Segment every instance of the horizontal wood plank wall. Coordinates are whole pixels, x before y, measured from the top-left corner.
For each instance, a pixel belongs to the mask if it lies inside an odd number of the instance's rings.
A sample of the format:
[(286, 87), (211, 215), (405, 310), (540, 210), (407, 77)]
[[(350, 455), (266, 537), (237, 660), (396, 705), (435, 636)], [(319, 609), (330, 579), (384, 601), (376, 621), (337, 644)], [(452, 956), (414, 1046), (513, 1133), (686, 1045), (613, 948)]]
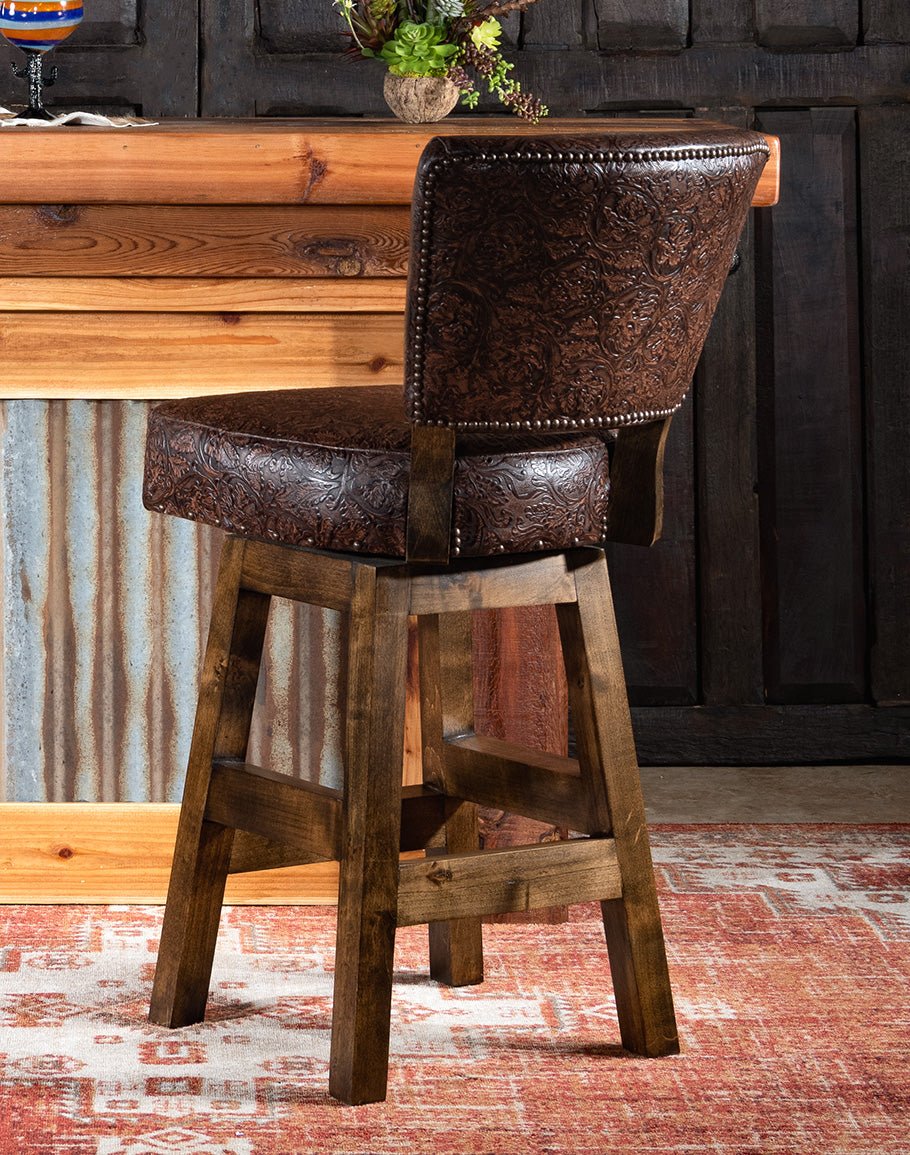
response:
[(5, 355), (0, 394), (6, 398), (55, 396), (87, 399), (122, 398), (126, 392), (141, 400), (217, 392), (395, 383), (403, 378), (403, 320), (401, 315), (226, 313), (28, 313), (0, 313), (0, 339)]
[[(155, 804), (66, 804), (0, 805), (0, 904), (79, 904), (112, 903), (161, 904), (165, 901), (177, 826), (178, 806)], [(236, 904), (333, 904), (337, 898), (337, 864), (320, 864), (235, 875), (229, 879), (225, 902)]]

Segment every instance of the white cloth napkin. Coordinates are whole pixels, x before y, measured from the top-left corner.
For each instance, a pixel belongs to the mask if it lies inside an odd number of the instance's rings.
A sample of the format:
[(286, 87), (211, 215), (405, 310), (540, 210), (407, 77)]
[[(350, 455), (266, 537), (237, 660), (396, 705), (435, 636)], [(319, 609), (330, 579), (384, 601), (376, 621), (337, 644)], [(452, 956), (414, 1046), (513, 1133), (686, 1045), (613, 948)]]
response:
[(23, 126), (51, 128), (73, 123), (84, 125), (102, 127), (136, 127), (151, 126), (157, 123), (128, 117), (111, 117), (85, 112), (73, 112), (62, 114), (51, 120), (27, 119), (19, 116), (7, 109), (0, 107), (0, 127)]

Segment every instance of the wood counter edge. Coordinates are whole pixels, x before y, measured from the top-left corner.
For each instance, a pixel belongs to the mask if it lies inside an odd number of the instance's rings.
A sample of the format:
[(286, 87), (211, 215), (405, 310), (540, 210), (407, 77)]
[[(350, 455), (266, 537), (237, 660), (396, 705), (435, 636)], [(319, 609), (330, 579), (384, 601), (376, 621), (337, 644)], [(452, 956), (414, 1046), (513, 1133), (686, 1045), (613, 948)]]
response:
[[(467, 118), (429, 126), (409, 126), (390, 121), (178, 121), (130, 129), (64, 128), (51, 133), (41, 129), (0, 128), (0, 203), (58, 204), (101, 203), (170, 204), (410, 204), (417, 159), (428, 141), (435, 136), (485, 134), (495, 137), (609, 131), (620, 135), (645, 130), (697, 135), (701, 131), (731, 128), (711, 121), (674, 119), (554, 120), (542, 128), (502, 122), (480, 122)], [(765, 134), (772, 152), (752, 203), (757, 208), (777, 204), (780, 181), (780, 141)]]

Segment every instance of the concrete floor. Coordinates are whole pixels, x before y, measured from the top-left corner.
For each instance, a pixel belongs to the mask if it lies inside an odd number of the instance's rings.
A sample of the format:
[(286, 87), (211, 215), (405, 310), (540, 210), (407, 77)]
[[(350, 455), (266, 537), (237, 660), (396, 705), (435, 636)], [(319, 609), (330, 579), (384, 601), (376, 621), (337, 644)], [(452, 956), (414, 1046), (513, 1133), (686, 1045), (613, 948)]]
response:
[(910, 822), (910, 765), (899, 766), (831, 766), (752, 768), (734, 767), (642, 767), (642, 781), (650, 823), (789, 823), (793, 822), (878, 823)]

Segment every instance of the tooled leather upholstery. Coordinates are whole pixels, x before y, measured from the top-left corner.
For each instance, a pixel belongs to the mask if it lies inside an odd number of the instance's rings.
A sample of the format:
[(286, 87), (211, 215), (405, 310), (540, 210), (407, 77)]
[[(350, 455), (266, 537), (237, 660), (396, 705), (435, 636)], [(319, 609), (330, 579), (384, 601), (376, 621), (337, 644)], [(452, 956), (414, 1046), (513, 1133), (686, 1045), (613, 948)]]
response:
[[(148, 508), (209, 523), (241, 535), (295, 546), (396, 557), (405, 556), (411, 425), (406, 420), (402, 387), (294, 390), (209, 397), (163, 403), (151, 412), (147, 438), (144, 501)], [(455, 470), (453, 554), (467, 557), (599, 545), (603, 540), (609, 493), (607, 446), (597, 435), (573, 434), (544, 437), (529, 434), (503, 447), (495, 437), (473, 436), (460, 445)]]
[(406, 557), (411, 422), (454, 426), (459, 432), (455, 470), (452, 553), (466, 557), (598, 545), (604, 541), (609, 493), (607, 445), (595, 429), (656, 420), (678, 409), (690, 384), (768, 149), (759, 134), (720, 129), (698, 135), (657, 133), (618, 138), (606, 133), (574, 138), (438, 138), (425, 152), (418, 175), (408, 303), (405, 386), (253, 393), (170, 402), (153, 409), (149, 419), (144, 499), (150, 509), (208, 522), (238, 534), (293, 546)]
[(406, 373), (409, 414), (416, 423), (499, 430), (609, 427), (654, 420), (676, 411), (689, 388), (760, 175), (769, 154), (767, 142), (757, 133), (720, 128), (692, 134), (659, 132), (611, 137), (609, 131), (578, 138), (436, 138), (424, 153), (419, 170), (414, 214)]

